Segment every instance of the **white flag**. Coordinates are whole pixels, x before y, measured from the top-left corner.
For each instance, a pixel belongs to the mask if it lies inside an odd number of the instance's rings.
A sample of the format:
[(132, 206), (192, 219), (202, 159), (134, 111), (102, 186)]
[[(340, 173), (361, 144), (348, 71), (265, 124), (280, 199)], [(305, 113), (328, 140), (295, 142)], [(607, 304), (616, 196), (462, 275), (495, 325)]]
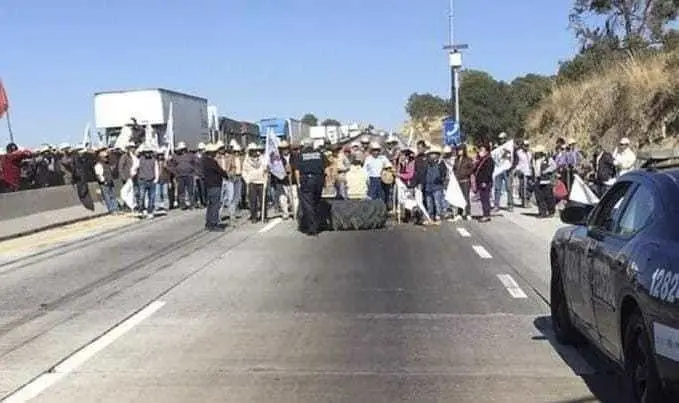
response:
[(158, 150), (158, 141), (157, 136), (151, 124), (149, 123), (148, 123), (145, 128), (145, 142), (144, 140), (145, 146), (154, 151)]
[(91, 127), (89, 121), (86, 125), (83, 136), (83, 142), (82, 140), (83, 147), (88, 148), (92, 146), (93, 146), (92, 138), (91, 133)]
[(127, 146), (131, 140), (132, 136), (132, 131), (130, 127), (128, 126), (123, 126), (123, 127), (120, 132), (116, 139), (114, 146), (114, 147), (119, 149), (122, 150), (126, 149)]
[(165, 135), (165, 139), (164, 139), (167, 144), (167, 153), (170, 154), (174, 153), (175, 140), (174, 127), (174, 119), (173, 104), (172, 101), (169, 105), (168, 119), (166, 129)]
[(445, 191), (445, 200), (452, 206), (463, 210), (466, 206), (466, 201), (458, 182), (454, 174), (450, 174), (449, 177), (449, 182), (447, 187)]
[(593, 191), (589, 187), (579, 175), (575, 174), (573, 178), (573, 184), (572, 182), (569, 198), (569, 200), (575, 202), (587, 205), (596, 205), (599, 201), (599, 199)]
[(286, 172), (279, 151), (278, 147), (280, 143), (279, 139), (274, 132), (272, 128), (267, 131), (265, 149), (265, 163), (271, 173), (279, 179), (284, 179), (286, 176)]

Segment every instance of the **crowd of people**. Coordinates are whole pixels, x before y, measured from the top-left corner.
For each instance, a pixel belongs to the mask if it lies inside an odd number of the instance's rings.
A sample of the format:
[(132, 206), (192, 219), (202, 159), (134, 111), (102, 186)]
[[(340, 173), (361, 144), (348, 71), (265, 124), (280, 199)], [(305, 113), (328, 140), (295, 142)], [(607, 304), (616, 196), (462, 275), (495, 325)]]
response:
[[(348, 145), (320, 145), (325, 155), (325, 196), (339, 199), (362, 199), (383, 200), (390, 212), (401, 208), (398, 198), (397, 181), (408, 188), (421, 190), (425, 212), (403, 211), (404, 220), (429, 225), (440, 224), (442, 220), (468, 220), (471, 216), (471, 199), (479, 199), (482, 209), (481, 222), (490, 221), (491, 213), (500, 209), (504, 194), (509, 211), (515, 206), (528, 207), (533, 196), (541, 218), (555, 215), (557, 203), (567, 199), (575, 174), (587, 179), (595, 193), (602, 195), (616, 178), (635, 167), (636, 157), (627, 138), (621, 139), (618, 148), (610, 153), (599, 146), (589, 161), (574, 140), (558, 140), (553, 151), (539, 144), (531, 148), (528, 140), (510, 140), (503, 132), (495, 144), (440, 146), (420, 139), (413, 149), (391, 135), (383, 144), (366, 136)], [(299, 204), (298, 181), (295, 172), (301, 145), (280, 141), (279, 152), (287, 175), (282, 179), (269, 173), (263, 146), (253, 143), (244, 150), (236, 143), (199, 144), (192, 149), (180, 142), (171, 155), (164, 149), (154, 149), (132, 141), (124, 150), (107, 148), (92, 149), (64, 144), (57, 147), (45, 147), (33, 153), (9, 143), (0, 165), (0, 191), (7, 192), (31, 188), (96, 181), (101, 189), (102, 198), (111, 213), (133, 212), (146, 218), (165, 213), (172, 208), (189, 209), (218, 204), (224, 219), (238, 218), (245, 209), (253, 222), (266, 219), (270, 208), (276, 209), (286, 219), (297, 216)], [(204, 155), (214, 157), (221, 174), (218, 192), (213, 183), (206, 183)], [(450, 205), (445, 195), (449, 180), (454, 177), (465, 200), (463, 209)], [(211, 212), (207, 227), (216, 227), (215, 213)]]

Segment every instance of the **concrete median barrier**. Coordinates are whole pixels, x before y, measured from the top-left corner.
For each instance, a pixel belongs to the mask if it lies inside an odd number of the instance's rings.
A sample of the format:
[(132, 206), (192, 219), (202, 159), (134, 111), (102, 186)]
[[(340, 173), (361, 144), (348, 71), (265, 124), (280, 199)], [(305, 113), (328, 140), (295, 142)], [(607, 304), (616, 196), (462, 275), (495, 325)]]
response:
[(96, 183), (78, 185), (70, 185), (53, 187), (0, 194), (0, 241), (71, 223), (96, 217), (107, 214), (107, 210), (104, 204), (99, 187)]

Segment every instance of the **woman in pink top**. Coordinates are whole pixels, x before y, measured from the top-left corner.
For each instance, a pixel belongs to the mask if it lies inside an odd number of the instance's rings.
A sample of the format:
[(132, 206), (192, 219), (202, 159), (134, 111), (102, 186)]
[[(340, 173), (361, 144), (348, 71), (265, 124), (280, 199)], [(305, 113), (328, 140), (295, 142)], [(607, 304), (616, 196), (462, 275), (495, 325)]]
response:
[(415, 165), (414, 152), (410, 149), (404, 150), (399, 159), (398, 166), (398, 175), (401, 180), (407, 185), (409, 185), (414, 176), (415, 172)]

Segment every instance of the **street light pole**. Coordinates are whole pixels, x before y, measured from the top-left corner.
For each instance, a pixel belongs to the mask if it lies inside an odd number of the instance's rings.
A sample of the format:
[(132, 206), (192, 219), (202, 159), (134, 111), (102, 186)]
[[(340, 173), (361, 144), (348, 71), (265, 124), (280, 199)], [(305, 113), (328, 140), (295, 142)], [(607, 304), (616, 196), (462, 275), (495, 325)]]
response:
[(443, 48), (448, 51), (450, 69), (451, 71), (451, 111), (450, 116), (454, 116), (456, 122), (459, 124), (460, 119), (459, 90), (459, 71), (462, 66), (462, 55), (460, 51), (468, 48), (468, 44), (456, 44), (454, 41), (454, 1), (450, 0), (449, 5), (449, 44)]

